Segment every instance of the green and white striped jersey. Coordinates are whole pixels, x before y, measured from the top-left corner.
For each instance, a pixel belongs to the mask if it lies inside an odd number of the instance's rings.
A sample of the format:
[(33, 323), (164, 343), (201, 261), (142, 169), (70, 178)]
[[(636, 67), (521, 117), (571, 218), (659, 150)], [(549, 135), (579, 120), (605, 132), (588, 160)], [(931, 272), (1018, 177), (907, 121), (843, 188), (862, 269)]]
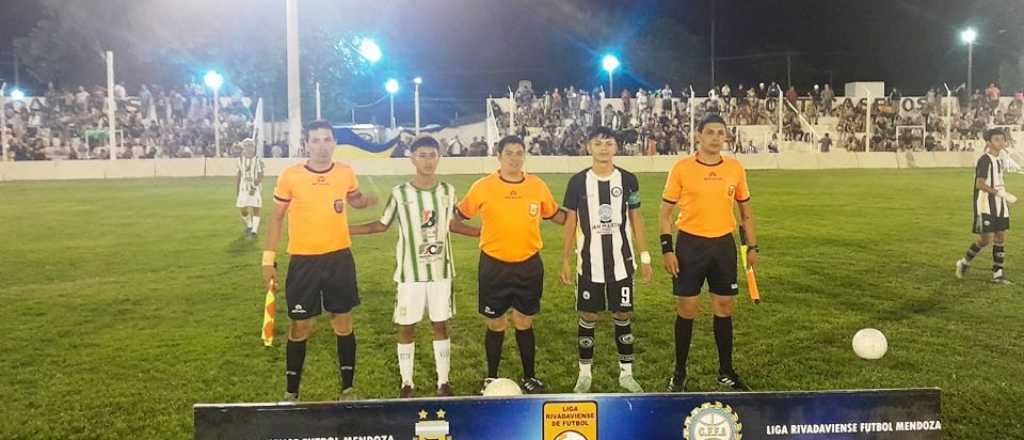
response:
[(418, 189), (409, 182), (394, 187), (380, 220), (381, 224), (390, 225), (397, 217), (398, 221), (399, 237), (395, 248), (396, 268), (394, 275), (394, 282), (426, 282), (450, 279), (455, 275), (449, 233), (449, 225), (456, 202), (455, 190), (451, 184), (440, 182), (431, 189)]

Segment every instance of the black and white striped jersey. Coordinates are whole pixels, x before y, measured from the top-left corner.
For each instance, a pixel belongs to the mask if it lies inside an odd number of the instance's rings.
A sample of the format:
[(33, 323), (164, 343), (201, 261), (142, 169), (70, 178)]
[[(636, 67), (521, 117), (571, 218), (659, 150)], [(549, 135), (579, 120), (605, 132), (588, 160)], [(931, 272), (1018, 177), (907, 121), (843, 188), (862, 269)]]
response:
[[(984, 180), (985, 184), (998, 191), (1005, 188), (1004, 175), (1006, 168), (1006, 163), (1002, 158), (986, 153), (977, 160), (975, 178)], [(975, 187), (974, 192), (974, 215), (976, 219), (983, 215), (1002, 218), (1009, 218), (1009, 208), (1005, 199), (983, 191)]]
[(632, 225), (629, 219), (629, 210), (640, 208), (639, 183), (635, 175), (617, 166), (609, 177), (599, 177), (589, 168), (578, 173), (571, 178), (567, 186), (563, 207), (577, 212), (577, 273), (585, 279), (595, 283), (619, 281), (631, 276), (636, 268), (633, 241)]

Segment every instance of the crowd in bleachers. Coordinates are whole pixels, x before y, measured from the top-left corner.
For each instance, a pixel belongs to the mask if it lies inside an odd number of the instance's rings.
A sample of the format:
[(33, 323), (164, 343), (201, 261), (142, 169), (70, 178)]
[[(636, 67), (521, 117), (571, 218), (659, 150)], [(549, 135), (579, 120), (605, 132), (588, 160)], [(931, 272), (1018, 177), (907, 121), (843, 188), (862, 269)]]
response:
[[(514, 133), (526, 139), (530, 153), (546, 155), (586, 155), (580, 144), (586, 129), (601, 124), (619, 130), (624, 141), (623, 154), (645, 155), (672, 154), (690, 151), (690, 111), (697, 122), (707, 113), (717, 113), (724, 117), (732, 129), (728, 147), (736, 153), (778, 152), (780, 143), (797, 141), (828, 149), (834, 146), (850, 151), (866, 151), (867, 101), (838, 99), (830, 86), (814, 86), (802, 94), (792, 87), (784, 91), (779, 85), (761, 83), (754, 87), (724, 85), (709, 90), (706, 98), (700, 97), (690, 106), (691, 90), (675, 92), (667, 85), (657, 90), (621, 90), (619, 106), (599, 105), (605, 94), (603, 87), (588, 90), (571, 87), (536, 94), (527, 82), (515, 92), (514, 116), (494, 106), (494, 113), (503, 134)], [(911, 110), (900, 111), (901, 93), (897, 90), (871, 103), (871, 151), (905, 151), (965, 150), (973, 148), (969, 140), (978, 141), (985, 127), (996, 125), (1021, 126), (1024, 92), (1017, 92), (1007, 106), (998, 104), (1002, 93), (994, 83), (985, 90), (977, 90), (970, 95), (959, 93), (951, 106), (950, 141), (946, 140), (946, 110), (941, 99), (944, 95), (933, 89), (925, 95), (923, 105), (914, 104)], [(770, 137), (744, 139), (742, 126), (772, 126)], [(778, 135), (780, 113), (782, 120), (781, 140)], [(783, 112), (778, 111), (780, 92)], [(835, 130), (826, 140), (829, 129)]]
[[(117, 158), (168, 158), (211, 157), (216, 155), (212, 94), (205, 88), (193, 83), (177, 89), (143, 85), (135, 96), (129, 96), (122, 84), (114, 87), (117, 149)], [(16, 160), (78, 159), (98, 159), (109, 158), (107, 99), (108, 93), (105, 87), (78, 87), (74, 90), (61, 90), (50, 86), (43, 96), (6, 100), (4, 107), (9, 158)], [(238, 142), (252, 134), (254, 102), (249, 98), (235, 94), (220, 97), (221, 156), (238, 155)]]

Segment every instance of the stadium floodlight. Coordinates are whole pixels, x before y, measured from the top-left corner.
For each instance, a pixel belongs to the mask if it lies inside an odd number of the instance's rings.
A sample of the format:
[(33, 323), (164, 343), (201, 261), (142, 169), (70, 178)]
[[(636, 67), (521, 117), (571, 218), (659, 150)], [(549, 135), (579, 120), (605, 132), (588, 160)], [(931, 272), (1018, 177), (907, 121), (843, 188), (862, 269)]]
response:
[(388, 79), (385, 84), (385, 89), (389, 94), (393, 95), (399, 91), (400, 87), (398, 81), (395, 79)]
[(387, 80), (385, 84), (385, 89), (388, 93), (390, 97), (390, 124), (392, 129), (396, 129), (396, 124), (394, 106), (394, 95), (400, 90), (399, 84), (397, 80), (392, 78)]
[(204, 78), (205, 84), (212, 89), (214, 94), (213, 105), (214, 113), (213, 122), (215, 149), (216, 157), (220, 157), (221, 152), (220, 147), (219, 99), (219, 90), (223, 84), (224, 79), (222, 75), (215, 71), (212, 70), (207, 72)]
[(379, 62), (382, 58), (382, 51), (379, 45), (372, 39), (368, 38), (363, 38), (358, 47), (358, 51), (362, 57), (372, 64)]
[(606, 96), (610, 98), (613, 96), (613, 75), (614, 71), (620, 67), (620, 62), (616, 56), (609, 54), (605, 55), (602, 61), (602, 66), (604, 70), (608, 73), (609, 81), (609, 88), (608, 93)]
[(972, 44), (976, 41), (977, 35), (977, 31), (973, 28), (968, 28), (961, 31), (960, 36), (962, 42), (966, 44)]
[(414, 84), (418, 85), (422, 84), (422, 77), (421, 77), (418, 76), (413, 79)]
[(13, 100), (15, 100), (19, 101), (24, 100), (26, 95), (25, 94), (21, 89), (13, 89), (10, 95)]
[(968, 45), (968, 68), (966, 85), (967, 87), (966, 93), (970, 94), (972, 91), (973, 51), (973, 46), (977, 38), (977, 33), (974, 28), (967, 28), (960, 32), (961, 41)]
[(204, 83), (214, 91), (218, 91), (223, 84), (223, 76), (217, 72), (211, 70), (206, 73), (204, 77)]

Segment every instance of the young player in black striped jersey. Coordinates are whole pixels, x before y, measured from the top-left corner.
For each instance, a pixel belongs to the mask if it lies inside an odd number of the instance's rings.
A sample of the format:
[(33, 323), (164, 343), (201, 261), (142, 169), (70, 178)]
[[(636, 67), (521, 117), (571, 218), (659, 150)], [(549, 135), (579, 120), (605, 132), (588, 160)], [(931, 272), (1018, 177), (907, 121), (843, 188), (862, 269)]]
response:
[[(633, 278), (639, 258), (643, 283), (650, 282), (652, 274), (650, 255), (647, 251), (643, 217), (640, 213), (639, 183), (635, 175), (616, 166), (613, 162), (618, 146), (617, 134), (605, 127), (598, 127), (591, 132), (585, 142), (594, 164), (573, 176), (568, 183), (563, 204), (568, 212), (565, 224), (561, 280), (566, 285), (576, 284), (576, 303), (579, 314), (578, 329), (579, 364), (580, 371), (574, 391), (578, 393), (590, 392), (592, 380), (591, 366), (593, 358), (595, 330), (600, 311), (610, 311), (613, 319), (620, 366), (619, 385), (631, 393), (643, 392), (642, 386), (633, 377), (634, 339), (631, 328), (631, 319), (635, 296)], [(572, 269), (574, 258), (576, 263), (575, 276)]]
[(401, 380), (399, 395), (404, 398), (413, 397), (415, 385), (413, 381), (415, 325), (421, 321), (426, 310), (432, 326), (434, 355), (437, 374), (437, 396), (452, 396), (449, 380), (451, 346), (446, 323), (454, 314), (454, 303), (452, 299), (452, 280), (454, 269), (449, 231), (469, 236), (479, 236), (479, 229), (462, 223), (454, 214), (456, 198), (454, 187), (448, 183), (439, 181), (436, 172), (441, 153), (438, 141), (429, 135), (414, 139), (410, 147), (410, 158), (417, 174), (411, 181), (394, 187), (381, 218), (377, 221), (349, 227), (352, 235), (384, 232), (398, 219), (399, 238), (396, 244), (396, 268), (393, 279), (397, 284), (397, 297), (393, 320), (399, 327), (397, 350)]
[(1005, 275), (1004, 268), (1006, 232), (1009, 228), (1009, 204), (1015, 203), (1017, 198), (1005, 190), (1004, 174), (1006, 170), (1005, 161), (1000, 157), (1007, 144), (1007, 134), (999, 128), (984, 131), (984, 138), (987, 143), (985, 153), (978, 159), (975, 171), (975, 179), (973, 201), (973, 212), (974, 216), (972, 230), (977, 236), (976, 242), (971, 244), (964, 257), (956, 262), (956, 278), (963, 278), (972, 260), (983, 248), (992, 242), (993, 267), (992, 282), (1003, 284), (1012, 284)]

